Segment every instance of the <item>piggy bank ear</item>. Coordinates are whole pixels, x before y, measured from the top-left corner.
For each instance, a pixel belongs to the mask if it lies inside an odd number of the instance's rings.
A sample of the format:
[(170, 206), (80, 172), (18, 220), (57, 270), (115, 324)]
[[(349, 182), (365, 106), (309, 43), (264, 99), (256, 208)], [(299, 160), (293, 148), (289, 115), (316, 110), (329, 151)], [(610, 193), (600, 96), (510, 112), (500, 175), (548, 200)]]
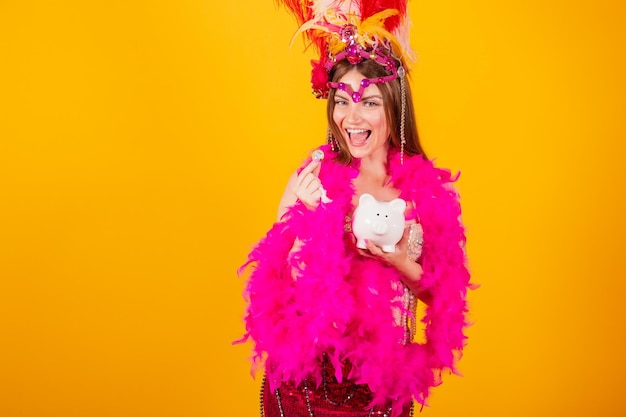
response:
[(406, 202), (402, 199), (398, 198), (396, 199), (395, 199), (390, 202), (390, 206), (393, 211), (397, 211), (402, 213), (405, 211), (406, 207)]
[(365, 193), (361, 195), (359, 199), (359, 206), (363, 206), (375, 203), (376, 201), (372, 194), (366, 193)]

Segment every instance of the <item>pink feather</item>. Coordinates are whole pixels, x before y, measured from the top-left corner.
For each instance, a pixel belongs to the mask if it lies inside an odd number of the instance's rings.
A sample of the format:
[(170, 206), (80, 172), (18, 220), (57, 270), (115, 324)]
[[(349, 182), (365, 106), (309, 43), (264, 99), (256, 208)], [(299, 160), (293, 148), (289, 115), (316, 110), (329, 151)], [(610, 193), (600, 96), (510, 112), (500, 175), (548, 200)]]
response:
[[(460, 206), (451, 182), (455, 180), (448, 171), (436, 168), (419, 156), (404, 157), (404, 164), (400, 164), (398, 152), (392, 152), (390, 167), (393, 182), (405, 200), (414, 201), (423, 227), (425, 244), (421, 260), (424, 271), (422, 282), (434, 295), (424, 317), (426, 343), (399, 344), (404, 330), (394, 324), (392, 310), (397, 307), (398, 287), (389, 283), (401, 281), (396, 270), (373, 260), (356, 256), (345, 248), (344, 215), (350, 211), (354, 189), (346, 187), (357, 174), (358, 161), (349, 167), (334, 163), (331, 149), (325, 147), (326, 158), (319, 176), (333, 202), (310, 212), (298, 203), (291, 208), (283, 222), (276, 223), (250, 254), (246, 265), (254, 266), (246, 289), (249, 305), (246, 316), (247, 335), (254, 341), (254, 366), (265, 364), (271, 389), (275, 389), (285, 380), (299, 382), (312, 377), (319, 383), (321, 373), (320, 356), (327, 352), (335, 364), (348, 359), (353, 365), (349, 377), (359, 383), (367, 384), (373, 392), (373, 404), (381, 405), (393, 399), (394, 415), (412, 398), (425, 405), (431, 388), (441, 383), (441, 373), (446, 370), (456, 372), (456, 362), (466, 342), (467, 306), (465, 296), (470, 284), (463, 246), (465, 242), (464, 229), (460, 222)], [(308, 242), (298, 252), (288, 255), (296, 235)], [(302, 264), (308, 265), (296, 281), (291, 276), (292, 270)]]

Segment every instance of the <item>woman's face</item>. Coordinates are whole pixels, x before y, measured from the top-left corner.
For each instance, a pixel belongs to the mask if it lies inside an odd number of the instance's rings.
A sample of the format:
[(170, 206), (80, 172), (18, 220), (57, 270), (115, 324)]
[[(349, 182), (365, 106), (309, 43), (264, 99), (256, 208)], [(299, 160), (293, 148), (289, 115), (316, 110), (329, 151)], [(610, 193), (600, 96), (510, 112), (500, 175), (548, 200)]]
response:
[[(350, 96), (347, 92), (339, 90), (335, 91), (334, 102), (333, 119), (341, 131), (350, 153), (355, 158), (362, 158), (370, 156), (386, 156), (389, 146), (390, 130), (387, 123), (382, 95), (377, 85), (371, 83), (363, 92), (361, 100), (357, 103), (353, 102)], [(338, 81), (350, 85), (353, 91), (358, 91), (361, 82), (364, 77), (357, 69), (352, 69)]]

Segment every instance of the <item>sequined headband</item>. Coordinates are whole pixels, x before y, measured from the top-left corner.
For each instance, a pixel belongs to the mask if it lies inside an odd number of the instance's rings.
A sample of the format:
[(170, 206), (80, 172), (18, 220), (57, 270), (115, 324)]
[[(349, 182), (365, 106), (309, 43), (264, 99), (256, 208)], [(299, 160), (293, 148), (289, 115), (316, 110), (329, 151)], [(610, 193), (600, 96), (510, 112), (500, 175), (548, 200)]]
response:
[[(395, 61), (390, 56), (392, 50), (389, 45), (379, 46), (374, 48), (369, 51), (357, 42), (358, 34), (357, 28), (353, 25), (347, 24), (340, 30), (341, 39), (346, 45), (345, 49), (333, 56), (324, 64), (324, 68), (327, 78), (329, 73), (337, 62), (346, 59), (350, 64), (355, 65), (367, 59), (370, 59), (384, 67), (390, 74), (386, 76), (374, 78), (366, 78), (362, 79), (359, 85), (359, 90), (354, 91), (351, 86), (342, 82), (335, 82), (327, 81), (325, 86), (319, 84), (316, 89), (314, 84), (314, 94), (319, 98), (327, 98), (329, 88), (333, 88), (347, 92), (355, 103), (359, 102), (365, 89), (372, 84), (380, 84), (394, 80), (399, 76), (404, 77), (405, 71), (402, 66), (396, 69)], [(316, 68), (314, 66), (313, 73), (314, 80)]]
[[(300, 25), (294, 37), (302, 34), (308, 42), (319, 54), (319, 59), (311, 61), (313, 66), (311, 79), (313, 94), (318, 98), (327, 98), (331, 88), (342, 89), (349, 92), (354, 101), (359, 101), (366, 86), (392, 81), (400, 76), (404, 77), (407, 62), (412, 62), (414, 58), (409, 42), (409, 33), (410, 21), (407, 9), (407, 0), (277, 0), (293, 13)], [(333, 82), (329, 78), (329, 74), (337, 63), (344, 59), (354, 65), (368, 59), (384, 67), (388, 74), (382, 77), (362, 80), (358, 91), (352, 91), (352, 87)]]

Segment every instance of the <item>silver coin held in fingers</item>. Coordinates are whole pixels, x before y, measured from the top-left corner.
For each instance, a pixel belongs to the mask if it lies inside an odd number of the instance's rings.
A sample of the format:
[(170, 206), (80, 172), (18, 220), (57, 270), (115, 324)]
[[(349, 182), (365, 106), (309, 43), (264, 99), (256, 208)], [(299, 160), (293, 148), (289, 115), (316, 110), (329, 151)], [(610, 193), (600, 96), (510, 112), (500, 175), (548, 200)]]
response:
[(318, 149), (312, 153), (312, 159), (316, 161), (319, 161), (324, 159), (324, 153), (322, 150)]

